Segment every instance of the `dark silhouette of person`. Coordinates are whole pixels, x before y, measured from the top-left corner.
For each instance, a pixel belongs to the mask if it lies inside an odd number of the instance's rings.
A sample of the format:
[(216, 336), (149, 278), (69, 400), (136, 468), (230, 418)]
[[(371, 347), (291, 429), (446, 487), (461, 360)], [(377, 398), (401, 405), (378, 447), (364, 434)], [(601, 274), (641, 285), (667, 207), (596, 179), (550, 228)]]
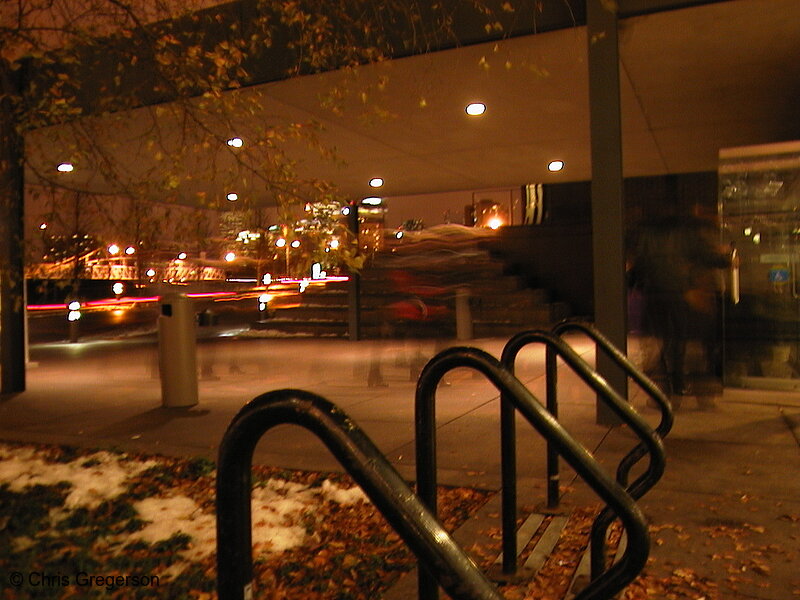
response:
[(698, 340), (702, 347), (708, 375), (721, 376), (721, 355), (718, 340), (718, 308), (721, 296), (722, 269), (730, 266), (730, 258), (717, 243), (718, 232), (712, 220), (693, 215), (689, 216), (668, 216), (644, 223), (638, 232), (630, 275), (632, 284), (642, 291), (646, 328), (661, 341), (660, 364), (664, 374), (667, 394), (678, 397), (693, 393), (686, 376), (686, 357), (687, 345), (690, 340)]

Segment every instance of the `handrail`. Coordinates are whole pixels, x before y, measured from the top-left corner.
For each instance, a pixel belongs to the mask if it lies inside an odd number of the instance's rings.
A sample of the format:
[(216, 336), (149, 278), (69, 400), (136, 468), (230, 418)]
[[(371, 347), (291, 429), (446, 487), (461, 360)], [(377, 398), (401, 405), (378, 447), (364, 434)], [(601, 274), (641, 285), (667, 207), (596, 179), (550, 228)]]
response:
[[(661, 411), (661, 419), (654, 431), (663, 439), (670, 433), (674, 422), (674, 415), (671, 403), (661, 389), (605, 336), (592, 324), (574, 319), (569, 319), (556, 324), (552, 331), (559, 336), (568, 331), (580, 331), (593, 340), (598, 348), (602, 349), (653, 401)], [(644, 444), (640, 443), (620, 461), (617, 470), (617, 481), (626, 488), (634, 499), (639, 500), (657, 481), (644, 481), (641, 477), (628, 486), (628, 479), (631, 468), (648, 452)], [(593, 523), (590, 537), (592, 546), (591, 565), (592, 578), (605, 567), (605, 558), (602, 552), (607, 531), (614, 518), (613, 513), (607, 507), (602, 510)], [(554, 467), (558, 469), (557, 460)]]
[(290, 423), (301, 426), (316, 434), (354, 479), (418, 558), (431, 568), (440, 584), (454, 598), (461, 600), (502, 600), (502, 596), (429, 511), (362, 430), (334, 405), (320, 396), (301, 390), (283, 389), (260, 395), (243, 407), (230, 424), (220, 445), (216, 486), (217, 500), (217, 539), (218, 593), (220, 600), (251, 600), (252, 596), (251, 469), (254, 448), (264, 433), (276, 425)]
[[(653, 486), (663, 475), (665, 464), (665, 455), (662, 439), (626, 401), (561, 338), (544, 331), (531, 330), (519, 333), (511, 338), (504, 347), (501, 360), (504, 366), (512, 373), (517, 356), (521, 349), (532, 343), (545, 343), (547, 350), (547, 406), (556, 419), (558, 414), (556, 354), (589, 385), (619, 418), (628, 425), (640, 441), (633, 453), (641, 446), (650, 457), (648, 468), (634, 483), (627, 487), (628, 494), (633, 489), (640, 494), (635, 499)], [(513, 413), (510, 418), (501, 419), (501, 442), (504, 459), (514, 457), (501, 465), (504, 491), (509, 486), (508, 496), (514, 499), (514, 503), (503, 500), (504, 571), (513, 573), (517, 564), (505, 563), (505, 546), (512, 544), (505, 539), (516, 537), (512, 529), (506, 530), (516, 519), (516, 457)], [(591, 549), (592, 557), (592, 580), (596, 580), (604, 569), (605, 541), (605, 528), (599, 540), (595, 538), (594, 525)], [(551, 472), (554, 452), (548, 449), (548, 487), (558, 482), (557, 476), (553, 479)], [(595, 520), (607, 520), (611, 510), (608, 505)], [(624, 486), (625, 482), (617, 482)]]
[[(577, 595), (576, 600), (604, 600), (612, 597), (634, 579), (645, 565), (649, 551), (649, 535), (642, 513), (631, 497), (562, 426), (553, 415), (548, 412), (517, 378), (512, 375), (499, 361), (484, 351), (475, 348), (455, 347), (445, 350), (432, 358), (424, 368), (418, 381), (415, 401), (416, 455), (418, 494), (433, 513), (437, 514), (436, 501), (437, 474), (436, 453), (435, 401), (436, 387), (447, 372), (456, 367), (470, 367), (484, 374), (506, 398), (505, 402), (517, 409), (536, 430), (555, 445), (561, 455), (590, 486), (607, 505), (611, 506), (622, 522), (628, 536), (628, 544), (621, 559)], [(438, 590), (429, 573), (422, 565), (419, 571), (419, 597), (424, 600), (431, 600), (438, 597)]]

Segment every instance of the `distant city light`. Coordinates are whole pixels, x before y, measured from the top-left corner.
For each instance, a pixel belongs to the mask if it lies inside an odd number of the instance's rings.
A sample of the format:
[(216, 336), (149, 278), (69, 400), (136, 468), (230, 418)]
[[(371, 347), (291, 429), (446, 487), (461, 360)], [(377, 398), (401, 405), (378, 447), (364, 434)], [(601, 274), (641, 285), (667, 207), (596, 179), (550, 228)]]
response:
[(112, 292), (116, 295), (121, 295), (124, 291), (124, 284), (120, 282), (117, 282), (113, 284), (112, 288)]
[(231, 192), (232, 193), (228, 193), (226, 197), (229, 202), (237, 201), (239, 197), (237, 193)]
[(178, 259), (181, 260), (185, 260), (187, 257), (187, 253), (185, 252), (180, 252), (177, 256)]
[(236, 148), (240, 148), (243, 146), (243, 142), (242, 138), (238, 137), (234, 137), (226, 141), (228, 146)]
[(44, 230), (47, 229), (47, 223), (44, 223), (44, 222), (40, 224), (39, 228), (40, 230)]
[(68, 309), (71, 311), (79, 311), (81, 307), (81, 303), (78, 301), (71, 301), (68, 305)]
[(342, 206), (341, 213), (342, 215), (347, 216), (350, 214), (350, 207), (348, 206), (344, 206), (343, 208)]
[(479, 102), (475, 102), (467, 105), (465, 111), (468, 115), (473, 116), (479, 116), (485, 113), (486, 109), (486, 104)]
[(367, 197), (362, 200), (362, 204), (370, 206), (378, 206), (382, 204), (382, 198), (372, 196), (374, 197)]
[(275, 245), (280, 248), (285, 247), (286, 243), (286, 241), (284, 238), (280, 238), (276, 240)]
[(146, 273), (147, 276), (152, 278), (153, 277), (156, 275), (156, 271), (155, 270), (151, 268), (152, 269), (148, 269)]
[(230, 262), (234, 261), (236, 258), (236, 256), (234, 252), (229, 252), (224, 256), (225, 261)]
[(384, 185), (384, 181), (383, 179), (379, 177), (374, 177), (376, 178), (372, 178), (369, 182), (369, 185), (374, 188), (378, 188)]
[(125, 254), (128, 255), (133, 255), (136, 251), (136, 249), (132, 246), (128, 246), (125, 250)]
[(564, 167), (564, 162), (560, 160), (553, 160), (555, 161), (551, 161), (548, 165), (548, 170), (552, 172), (557, 172), (563, 169)]
[(67, 173), (71, 172), (74, 170), (74, 166), (72, 163), (64, 162), (65, 163), (60, 163), (57, 167), (58, 172)]
[(752, 227), (746, 227), (744, 230), (744, 234), (745, 236), (749, 236), (752, 235)]
[(396, 240), (397, 239), (402, 239), (404, 235), (404, 231), (400, 230), (395, 233)]
[(266, 286), (270, 285), (272, 282), (272, 277), (270, 273), (266, 273), (262, 278), (262, 284)]
[(112, 244), (108, 246), (107, 250), (110, 254), (114, 255), (118, 254), (120, 250), (119, 246), (115, 244)]
[(290, 245), (291, 245), (292, 248), (296, 248), (300, 247), (301, 243), (300, 240), (293, 240)]
[(322, 269), (322, 265), (318, 262), (312, 263), (312, 279), (319, 279), (327, 277), (327, 272)]
[(340, 244), (340, 242), (337, 238), (333, 238), (330, 242), (330, 248), (334, 250), (339, 248)]

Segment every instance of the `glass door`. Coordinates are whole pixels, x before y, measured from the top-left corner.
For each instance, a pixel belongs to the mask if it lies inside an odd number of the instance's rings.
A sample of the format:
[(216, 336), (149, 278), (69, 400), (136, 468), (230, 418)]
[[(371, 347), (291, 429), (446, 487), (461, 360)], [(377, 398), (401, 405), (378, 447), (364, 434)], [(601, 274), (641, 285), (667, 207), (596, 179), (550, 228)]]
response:
[(726, 385), (762, 389), (800, 390), (800, 141), (762, 146), (726, 149), (720, 152), (719, 181), (719, 206), (723, 241), (736, 257), (728, 276), (723, 324), (724, 377)]

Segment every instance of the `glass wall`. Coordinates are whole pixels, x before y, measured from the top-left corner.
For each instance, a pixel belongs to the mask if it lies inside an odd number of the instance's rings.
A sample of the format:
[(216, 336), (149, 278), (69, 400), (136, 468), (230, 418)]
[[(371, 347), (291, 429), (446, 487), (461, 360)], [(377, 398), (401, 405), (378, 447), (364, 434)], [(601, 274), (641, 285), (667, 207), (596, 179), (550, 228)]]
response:
[(728, 149), (720, 151), (719, 182), (719, 205), (723, 240), (737, 256), (727, 278), (727, 296), (724, 306), (724, 376), (727, 385), (765, 389), (800, 390), (800, 260), (800, 141), (760, 146)]

